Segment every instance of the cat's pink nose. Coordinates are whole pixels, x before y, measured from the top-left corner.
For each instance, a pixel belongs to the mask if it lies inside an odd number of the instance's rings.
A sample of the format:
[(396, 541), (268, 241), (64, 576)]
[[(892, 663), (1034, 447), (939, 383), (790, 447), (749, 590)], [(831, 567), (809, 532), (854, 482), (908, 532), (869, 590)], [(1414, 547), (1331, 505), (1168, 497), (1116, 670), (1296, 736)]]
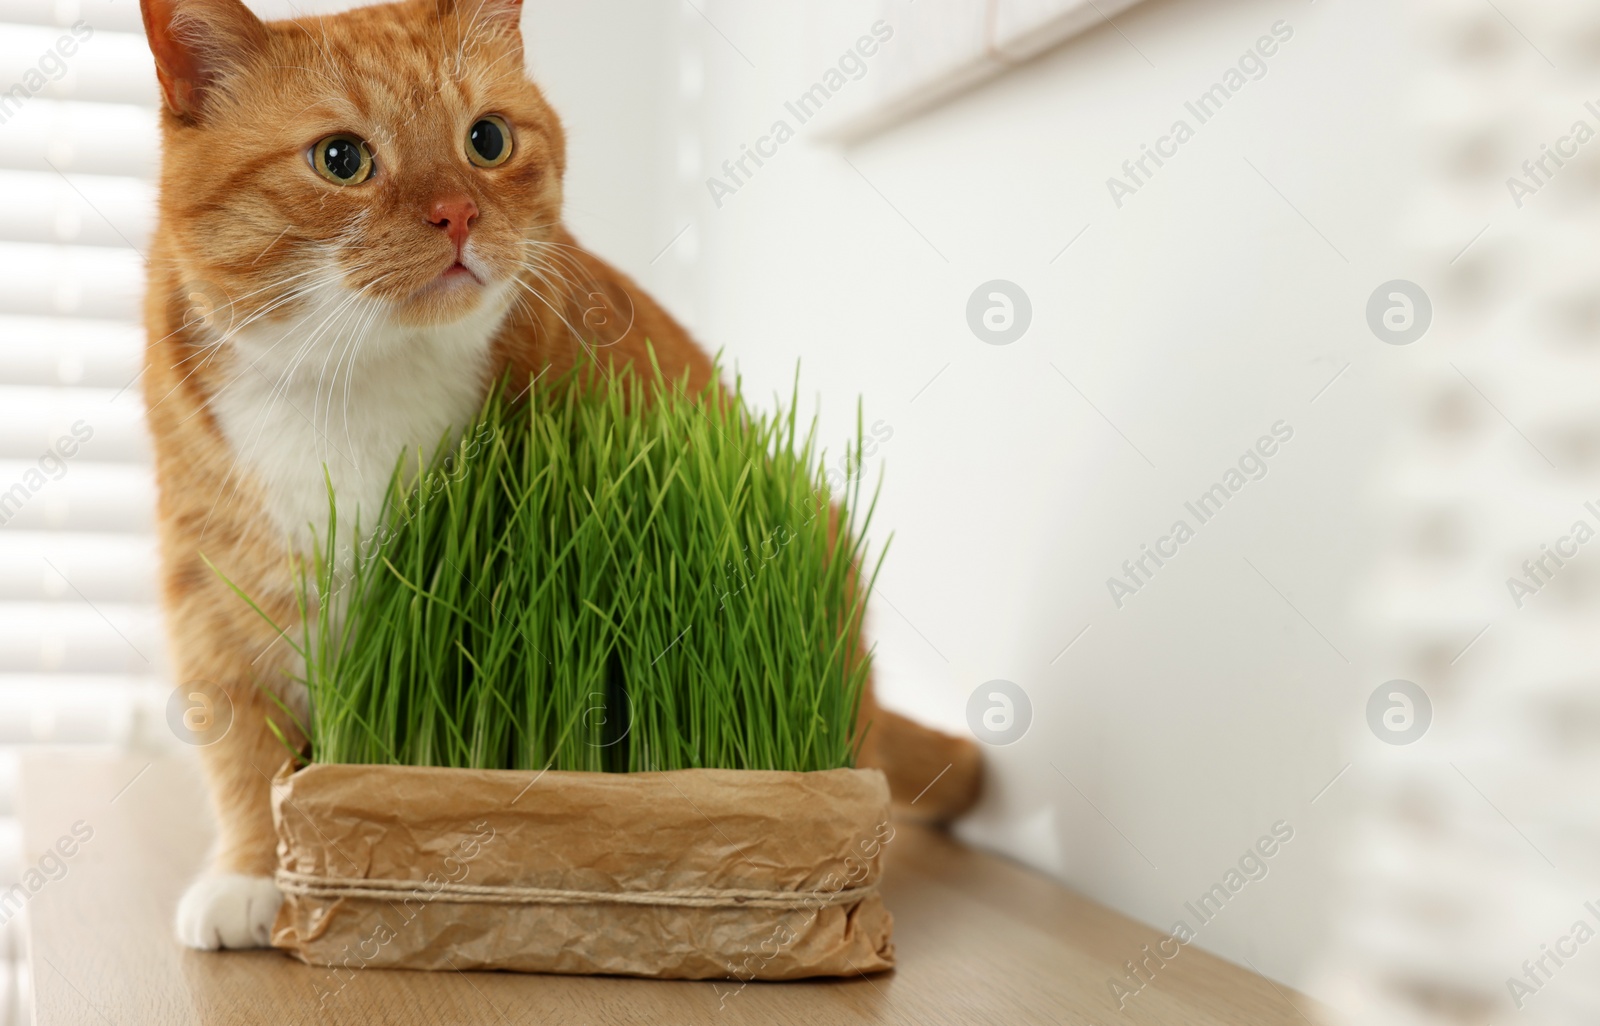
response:
[(429, 222), (447, 232), (459, 256), (466, 242), (472, 223), (479, 214), (478, 208), (472, 200), (465, 196), (453, 196), (436, 199), (429, 210)]

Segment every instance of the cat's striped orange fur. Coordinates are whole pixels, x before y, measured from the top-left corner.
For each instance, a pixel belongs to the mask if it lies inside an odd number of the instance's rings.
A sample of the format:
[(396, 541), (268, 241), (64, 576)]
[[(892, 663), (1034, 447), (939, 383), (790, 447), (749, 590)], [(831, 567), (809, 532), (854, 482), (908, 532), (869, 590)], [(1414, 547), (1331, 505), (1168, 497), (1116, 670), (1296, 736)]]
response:
[[(230, 695), (234, 721), (223, 739), (201, 750), (220, 836), (210, 869), (185, 898), (178, 922), (181, 939), (200, 948), (262, 944), (275, 900), (268, 780), (285, 759), (267, 719), (293, 729), (267, 692), (298, 702), (287, 682), (289, 648), (218, 579), (205, 558), (282, 624), (295, 620), (289, 545), (303, 546), (323, 492), (324, 464), (345, 497), (364, 499), (368, 520), (395, 458), (407, 447), (431, 447), (442, 431), (470, 416), (499, 371), (570, 367), (584, 338), (600, 341), (602, 359), (640, 360), (648, 338), (669, 376), (686, 371), (696, 389), (709, 381), (712, 364), (676, 322), (627, 277), (577, 245), (561, 224), (564, 138), (559, 120), (524, 72), (517, 0), (406, 0), (326, 17), (262, 23), (237, 0), (142, 0), (143, 13), (164, 96), (159, 222), (151, 254), (146, 312), (149, 342), (143, 382), (155, 444), (165, 607), (178, 680), (212, 682)], [(907, 802), (944, 771), (916, 808), (941, 819), (961, 811), (975, 797), (979, 765), (973, 747), (872, 707), (863, 763), (885, 767), (897, 798)], [(370, 178), (345, 185), (318, 173), (309, 156), (318, 141), (336, 133), (366, 142), (373, 160)], [(498, 166), (478, 167), (467, 154), (467, 134), (487, 113), (501, 117), (511, 131), (511, 156)]]

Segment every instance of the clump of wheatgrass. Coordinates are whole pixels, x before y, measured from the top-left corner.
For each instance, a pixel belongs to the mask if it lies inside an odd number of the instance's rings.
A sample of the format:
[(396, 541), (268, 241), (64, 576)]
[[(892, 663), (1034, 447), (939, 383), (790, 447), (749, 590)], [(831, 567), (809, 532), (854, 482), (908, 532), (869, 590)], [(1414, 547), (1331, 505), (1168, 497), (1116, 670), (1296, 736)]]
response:
[[(403, 458), (391, 481), (380, 528), (338, 559), (326, 540), (341, 537), (334, 512), (313, 558), (302, 563), (298, 651), (309, 696), (309, 721), (303, 724), (313, 762), (638, 772), (690, 768), (818, 770), (852, 766), (857, 745), (857, 712), (869, 665), (858, 627), (880, 560), (858, 579), (875, 496), (858, 521), (861, 481), (852, 473), (837, 495), (822, 471), (814, 420), (802, 437), (796, 417), (797, 393), (772, 416), (746, 408), (741, 388), (690, 395), (653, 363), (648, 370), (602, 370), (592, 362), (560, 378), (496, 391), (458, 442)], [(860, 414), (856, 441), (845, 465), (858, 466)]]

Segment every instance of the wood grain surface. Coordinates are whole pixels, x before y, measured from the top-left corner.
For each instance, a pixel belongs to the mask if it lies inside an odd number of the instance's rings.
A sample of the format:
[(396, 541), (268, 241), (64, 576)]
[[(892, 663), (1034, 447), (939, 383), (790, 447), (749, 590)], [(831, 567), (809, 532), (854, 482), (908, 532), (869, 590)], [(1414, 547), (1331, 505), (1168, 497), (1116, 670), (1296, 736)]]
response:
[(965, 848), (942, 834), (904, 823), (889, 846), (884, 898), (894, 915), (899, 969), (845, 980), (748, 984), (480, 973), (361, 971), (339, 978), (271, 951), (199, 954), (176, 944), (170, 924), (178, 896), (203, 859), (211, 829), (193, 759), (37, 754), (24, 763), (21, 793), (26, 865), (32, 866), (80, 821), (94, 832), (58, 870), (26, 906), (36, 1026), (96, 1024), (229, 1024), (273, 1026), (332, 1023), (382, 1026), (683, 1024), (831, 1026), (835, 1024), (1017, 1024), (1213, 1026), (1312, 1024), (1328, 1021), (1309, 999), (1190, 946), (1159, 972), (1154, 983), (1118, 1010), (1107, 983), (1163, 936), (1010, 862)]

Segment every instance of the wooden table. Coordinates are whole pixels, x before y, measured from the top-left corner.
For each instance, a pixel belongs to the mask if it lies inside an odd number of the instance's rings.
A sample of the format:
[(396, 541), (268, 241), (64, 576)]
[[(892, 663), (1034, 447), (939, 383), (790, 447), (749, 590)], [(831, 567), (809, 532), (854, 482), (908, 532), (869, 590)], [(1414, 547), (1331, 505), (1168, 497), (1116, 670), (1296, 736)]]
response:
[(1154, 981), (1119, 1012), (1107, 984), (1161, 935), (1010, 862), (967, 849), (939, 833), (904, 824), (889, 847), (885, 898), (896, 919), (897, 971), (840, 981), (751, 984), (740, 991), (725, 983), (474, 973), (361, 971), (323, 1008), (311, 985), (326, 974), (270, 951), (198, 954), (175, 943), (170, 924), (178, 896), (201, 862), (211, 830), (193, 761), (40, 754), (24, 763), (22, 785), (25, 859), (30, 866), (79, 820), (94, 833), (27, 905), (36, 1026), (67, 1024), (373, 1024), (379, 1026), (474, 1024), (667, 1024), (996, 1024), (1164, 1024), (1168, 1026), (1304, 1025), (1326, 1020), (1307, 998), (1189, 946)]

